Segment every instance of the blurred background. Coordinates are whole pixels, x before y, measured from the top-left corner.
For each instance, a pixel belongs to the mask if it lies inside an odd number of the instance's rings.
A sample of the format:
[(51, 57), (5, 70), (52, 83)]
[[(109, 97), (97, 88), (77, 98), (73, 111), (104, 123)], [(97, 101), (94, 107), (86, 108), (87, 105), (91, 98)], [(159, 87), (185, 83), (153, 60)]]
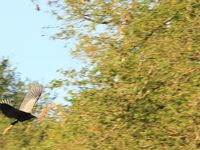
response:
[[(122, 150), (175, 149), (179, 150), (200, 149), (200, 122), (199, 118), (200, 94), (200, 3), (196, 0), (187, 1), (169, 0), (162, 1), (154, 0), (74, 0), (27, 0), (15, 1), (7, 0), (0, 3), (0, 55), (0, 99), (12, 99), (14, 107), (18, 108), (31, 84), (37, 82), (45, 86), (45, 90), (35, 109), (36, 115), (50, 104), (59, 104), (51, 108), (40, 122), (30, 121), (17, 124), (0, 138), (0, 150), (55, 150), (61, 150), (65, 149), (74, 150)], [(7, 118), (1, 114), (0, 131), (5, 129), (13, 120)]]

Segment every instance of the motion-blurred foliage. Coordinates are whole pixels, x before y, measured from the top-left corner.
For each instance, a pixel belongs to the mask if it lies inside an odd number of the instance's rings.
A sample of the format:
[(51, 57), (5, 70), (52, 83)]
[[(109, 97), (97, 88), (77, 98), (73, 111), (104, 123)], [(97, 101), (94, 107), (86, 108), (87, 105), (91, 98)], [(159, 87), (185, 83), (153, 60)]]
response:
[[(52, 81), (56, 87), (74, 86), (75, 91), (68, 91), (71, 95), (71, 106), (58, 108), (40, 123), (24, 123), (15, 127), (6, 135), (0, 138), (0, 148), (9, 150), (14, 149), (57, 149), (61, 150), (65, 149), (70, 150), (127, 150), (160, 149), (193, 150), (200, 149), (200, 34), (200, 3), (196, 0), (184, 1), (172, 0), (156, 1), (144, 0), (139, 1), (119, 0), (65, 0), (64, 3), (59, 1), (49, 2), (54, 10), (54, 14), (64, 22), (60, 32), (55, 37), (66, 40), (70, 38), (76, 38), (79, 42), (73, 51), (73, 55), (82, 58), (88, 66), (77, 72), (73, 70), (62, 71), (65, 79)], [(1, 127), (6, 125), (2, 123)]]

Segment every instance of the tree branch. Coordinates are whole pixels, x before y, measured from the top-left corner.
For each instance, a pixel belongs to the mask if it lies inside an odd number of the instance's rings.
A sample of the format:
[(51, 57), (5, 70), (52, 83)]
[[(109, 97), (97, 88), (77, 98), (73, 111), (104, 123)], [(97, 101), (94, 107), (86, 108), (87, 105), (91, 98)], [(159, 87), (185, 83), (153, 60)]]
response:
[(93, 19), (88, 15), (83, 14), (82, 17), (83, 15), (83, 19), (84, 19), (91, 22), (102, 24), (109, 24), (111, 22), (109, 21), (97, 20)]
[(51, 104), (49, 105), (43, 109), (41, 111), (37, 118), (37, 122), (39, 123), (40, 122), (42, 118), (46, 116), (49, 110), (59, 105), (54, 104)]
[[(140, 42), (135, 45), (132, 49), (133, 50), (136, 48), (140, 47), (142, 45), (156, 32), (161, 29), (165, 26), (168, 25), (166, 24), (172, 21), (176, 18), (178, 14), (185, 10), (188, 10), (185, 8), (181, 8), (183, 9), (178, 10), (173, 16), (165, 21), (160, 25), (151, 31), (150, 33), (146, 34), (146, 35)], [(200, 7), (200, 4), (193, 4), (192, 6), (193, 8), (197, 8)]]

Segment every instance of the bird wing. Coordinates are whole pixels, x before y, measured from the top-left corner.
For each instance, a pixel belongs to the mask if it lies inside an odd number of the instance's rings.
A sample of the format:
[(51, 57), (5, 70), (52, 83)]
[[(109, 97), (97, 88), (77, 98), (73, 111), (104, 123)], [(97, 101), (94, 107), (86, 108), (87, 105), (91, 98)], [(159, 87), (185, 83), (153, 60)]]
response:
[(33, 108), (35, 104), (38, 100), (42, 93), (43, 89), (43, 87), (41, 85), (37, 84), (35, 85), (33, 85), (28, 92), (25, 97), (19, 109), (19, 110), (29, 113), (31, 113)]
[(4, 99), (0, 101), (0, 104), (7, 104), (11, 106), (12, 103), (10, 99)]
[(10, 118), (14, 118), (18, 120), (19, 121), (23, 121), (28, 120), (36, 117), (34, 117), (34, 116), (29, 113), (27, 113), (23, 111), (17, 109), (7, 104), (3, 103), (4, 104), (0, 104), (0, 108), (3, 114), (8, 117)]

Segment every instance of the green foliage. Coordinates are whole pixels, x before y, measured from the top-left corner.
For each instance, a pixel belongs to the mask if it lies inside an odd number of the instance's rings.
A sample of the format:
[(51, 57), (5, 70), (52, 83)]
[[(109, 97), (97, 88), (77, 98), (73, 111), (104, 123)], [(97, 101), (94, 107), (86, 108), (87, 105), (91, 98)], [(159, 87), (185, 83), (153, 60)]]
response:
[[(200, 61), (199, 38), (200, 4), (196, 1), (159, 1), (155, 2), (151, 1), (120, 1), (116, 0), (110, 1), (78, 1), (65, 0), (65, 11), (73, 15), (66, 16), (66, 20), (76, 22), (81, 21), (84, 30), (76, 30), (80, 28), (80, 24), (74, 24), (66, 29), (73, 28), (80, 41), (73, 53), (82, 58), (88, 62), (88, 66), (93, 66), (88, 69), (87, 67), (79, 72), (69, 71), (63, 72), (66, 77), (61, 85), (73, 85), (81, 88), (78, 93), (72, 93), (72, 104), (69, 116), (64, 117), (68, 122), (65, 129), (68, 134), (66, 135), (68, 149), (155, 149), (198, 149), (199, 145), (199, 104), (200, 78), (199, 74), (200, 70), (199, 61)], [(98, 26), (104, 30), (98, 34)], [(63, 37), (69, 38), (63, 31)]]
[[(8, 59), (2, 58), (0, 62), (0, 96), (0, 100), (6, 99), (10, 99), (12, 103), (13, 106), (18, 106), (21, 102), (24, 96), (24, 82), (21, 81), (18, 75), (17, 73), (16, 75), (15, 69), (12, 68), (9, 63)], [(3, 128), (11, 122), (12, 121), (8, 119), (1, 114), (0, 115), (0, 121), (1, 119), (0, 128), (1, 132), (3, 132)], [(0, 140), (0, 150), (2, 146), (2, 137)]]
[(20, 103), (22, 101), (18, 101), (24, 97), (24, 83), (21, 81), (20, 80), (19, 75), (15, 73), (15, 69), (12, 68), (9, 63), (8, 59), (3, 58), (0, 62), (0, 93), (0, 98), (1, 100), (6, 99), (10, 99), (12, 101), (13, 105), (16, 105)]

